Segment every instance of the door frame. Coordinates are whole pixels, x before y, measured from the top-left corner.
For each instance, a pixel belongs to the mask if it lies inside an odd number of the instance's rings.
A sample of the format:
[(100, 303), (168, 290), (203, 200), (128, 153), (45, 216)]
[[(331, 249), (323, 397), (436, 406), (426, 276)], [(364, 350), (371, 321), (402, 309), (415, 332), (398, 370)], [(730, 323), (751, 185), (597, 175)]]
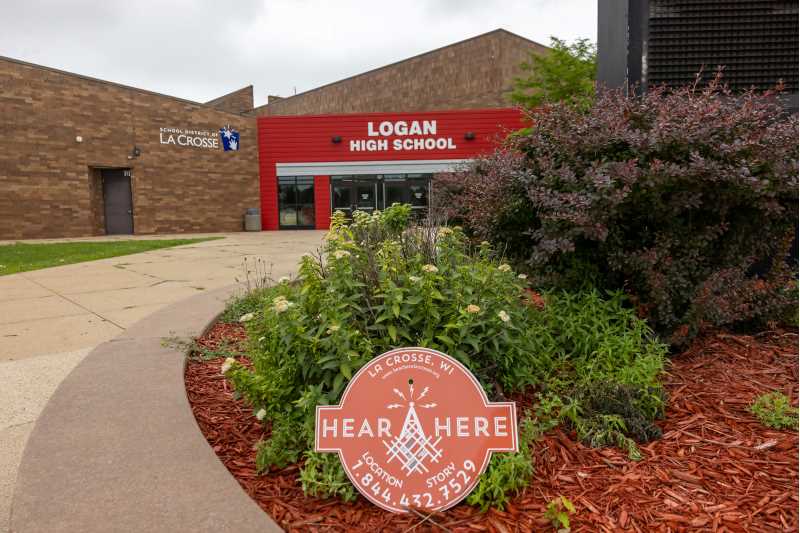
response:
[(103, 174), (106, 171), (122, 171), (123, 177), (127, 177), (129, 185), (128, 189), (129, 193), (130, 213), (131, 231), (130, 235), (135, 235), (135, 220), (134, 213), (133, 190), (133, 176), (131, 167), (92, 167), (98, 169), (100, 172), (100, 183), (101, 195), (103, 202), (103, 216), (104, 228), (106, 235), (118, 235), (108, 233), (108, 218), (106, 208), (107, 208), (105, 194), (105, 178)]
[[(281, 193), (280, 190), (281, 184), (280, 180), (283, 178), (294, 178), (293, 186), (297, 187), (297, 178), (309, 178), (306, 176), (282, 176), (277, 179), (278, 219), (278, 230), (295, 230), (316, 229), (316, 199), (315, 192), (317, 185), (313, 177), (310, 178), (310, 182), (312, 189), (312, 196), (314, 196), (314, 201), (312, 204), (312, 208), (314, 212), (314, 222), (309, 225), (283, 225), (280, 220), (282, 207), (280, 197)], [(296, 207), (302, 204), (296, 202), (292, 205)]]
[[(356, 206), (355, 211), (363, 211), (369, 213), (373, 213), (379, 209), (378, 194), (379, 190), (378, 185), (382, 180), (376, 175), (348, 175), (346, 179), (332, 179), (340, 176), (331, 176), (330, 183), (330, 205), (331, 213), (338, 211), (344, 211), (349, 218), (352, 217), (354, 210), (352, 205)], [(351, 206), (346, 208), (338, 207), (333, 206), (334, 198), (334, 187), (343, 183), (348, 183), (351, 194)], [(370, 184), (373, 188), (373, 206), (371, 210), (358, 208), (357, 188), (359, 184)]]

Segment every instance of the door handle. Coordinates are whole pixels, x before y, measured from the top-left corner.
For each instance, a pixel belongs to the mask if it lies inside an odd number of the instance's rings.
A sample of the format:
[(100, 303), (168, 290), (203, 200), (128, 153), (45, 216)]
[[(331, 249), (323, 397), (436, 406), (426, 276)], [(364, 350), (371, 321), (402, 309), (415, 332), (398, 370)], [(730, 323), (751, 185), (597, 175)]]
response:
[(128, 210), (127, 211), (128, 214), (132, 214), (132, 210), (130, 209)]

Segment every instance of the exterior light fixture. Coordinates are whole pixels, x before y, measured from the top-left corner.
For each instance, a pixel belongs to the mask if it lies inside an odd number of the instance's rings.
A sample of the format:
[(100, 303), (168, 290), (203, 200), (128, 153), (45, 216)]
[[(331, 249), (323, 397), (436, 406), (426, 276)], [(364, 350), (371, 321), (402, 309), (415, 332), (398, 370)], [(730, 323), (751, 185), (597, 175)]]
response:
[(474, 140), (475, 138), (475, 133), (471, 131), (469, 131), (465, 133), (464, 138), (467, 140)]
[(331, 141), (335, 144), (341, 143), (342, 139), (341, 136), (336, 135), (338, 136), (333, 136), (331, 139)]
[(138, 147), (134, 146), (132, 151), (132, 155), (133, 157), (137, 157), (141, 155), (141, 151)]

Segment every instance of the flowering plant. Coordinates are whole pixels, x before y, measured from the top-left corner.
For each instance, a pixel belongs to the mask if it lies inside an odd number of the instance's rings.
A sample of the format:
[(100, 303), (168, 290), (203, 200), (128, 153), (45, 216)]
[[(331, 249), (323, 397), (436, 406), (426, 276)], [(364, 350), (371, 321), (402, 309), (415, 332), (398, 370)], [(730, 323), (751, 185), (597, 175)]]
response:
[[(370, 215), (357, 212), (350, 222), (340, 213), (335, 214), (322, 253), (317, 257), (309, 255), (302, 257), (297, 284), (280, 283), (262, 295), (262, 309), (247, 324), (252, 369), (233, 362), (225, 373), (236, 389), (271, 426), (271, 438), (261, 444), (257, 457), (259, 468), (282, 467), (306, 457), (300, 478), (309, 494), (354, 496), (354, 490), (342, 473), (335, 454), (313, 454), (315, 405), (338, 403), (349, 379), (374, 356), (400, 346), (420, 346), (440, 350), (460, 360), (476, 375), (491, 399), (500, 399), (530, 387), (558, 382), (564, 374), (576, 374), (569, 357), (604, 348), (601, 334), (618, 332), (597, 330), (600, 320), (591, 308), (572, 330), (538, 307), (529, 304), (526, 282), (485, 243), (474, 249), (460, 229), (429, 226), (409, 226), (410, 206), (395, 205), (383, 212)], [(646, 326), (627, 322), (636, 318), (625, 313), (608, 320), (623, 334), (631, 331), (631, 336), (614, 348), (624, 364), (631, 364), (634, 370), (624, 370), (610, 362), (604, 369), (606, 377), (623, 380), (636, 369), (639, 356), (651, 362), (644, 379), (653, 385), (661, 366), (661, 348), (648, 339)], [(597, 338), (581, 338), (579, 348), (573, 338), (561, 336), (568, 332), (588, 331), (594, 327)], [(548, 294), (555, 304), (561, 296)], [(516, 459), (530, 462), (529, 455)]]

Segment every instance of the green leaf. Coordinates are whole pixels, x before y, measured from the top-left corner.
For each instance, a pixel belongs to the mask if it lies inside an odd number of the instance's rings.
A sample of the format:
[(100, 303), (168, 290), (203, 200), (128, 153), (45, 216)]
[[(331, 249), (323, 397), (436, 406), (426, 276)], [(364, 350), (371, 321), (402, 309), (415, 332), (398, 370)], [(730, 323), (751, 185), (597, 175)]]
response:
[(446, 335), (442, 334), (438, 335), (435, 335), (437, 336), (435, 337), (444, 343), (449, 346), (455, 345), (455, 341), (451, 338)]
[(352, 377), (352, 372), (350, 368), (346, 363), (342, 363), (340, 367), (340, 371), (343, 376), (349, 381)]
[(334, 392), (334, 394), (338, 392), (342, 386), (344, 382), (344, 376), (340, 373), (339, 373), (335, 376), (332, 387), (332, 392)]
[(574, 513), (576, 509), (575, 508), (573, 503), (566, 497), (562, 495), (561, 498), (562, 502), (564, 506), (569, 512), (570, 513)]
[(389, 325), (388, 328), (388, 333), (394, 343), (397, 339), (397, 328), (393, 325)]

